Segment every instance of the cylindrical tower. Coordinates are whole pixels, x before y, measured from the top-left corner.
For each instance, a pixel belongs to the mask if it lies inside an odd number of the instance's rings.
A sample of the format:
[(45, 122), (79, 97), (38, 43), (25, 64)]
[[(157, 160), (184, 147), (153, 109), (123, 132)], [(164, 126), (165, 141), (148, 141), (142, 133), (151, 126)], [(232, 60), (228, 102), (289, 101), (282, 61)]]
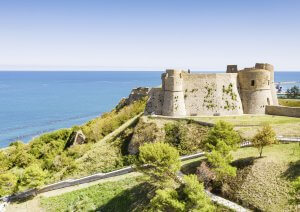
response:
[(181, 71), (179, 70), (167, 69), (165, 75), (162, 75), (162, 78), (164, 78), (162, 83), (164, 92), (164, 99), (163, 104), (162, 115), (167, 116), (184, 116), (187, 114), (186, 113), (183, 90), (183, 81)]
[(278, 101), (276, 88), (275, 84), (274, 75), (274, 69), (273, 65), (265, 63), (256, 63), (255, 68), (260, 69), (264, 69), (269, 71), (270, 73), (270, 86), (272, 95), (273, 105), (278, 105)]
[(242, 100), (243, 110), (245, 114), (265, 114), (265, 105), (273, 105), (273, 100), (271, 91), (270, 86), (270, 82), (271, 78), (269, 70), (254, 68), (246, 68), (238, 73), (238, 77), (240, 88), (241, 102)]

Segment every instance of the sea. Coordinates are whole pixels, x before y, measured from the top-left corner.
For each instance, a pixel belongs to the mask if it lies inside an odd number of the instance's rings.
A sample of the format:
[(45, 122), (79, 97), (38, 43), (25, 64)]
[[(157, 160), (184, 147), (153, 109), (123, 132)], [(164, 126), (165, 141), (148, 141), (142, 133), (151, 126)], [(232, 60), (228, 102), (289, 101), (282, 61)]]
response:
[[(62, 128), (68, 128), (72, 126), (84, 124), (85, 122), (113, 109), (122, 97), (127, 97), (132, 89), (140, 86), (149, 87), (159, 86), (161, 82), (160, 76), (162, 72), (154, 71), (95, 71), (0, 71), (0, 148), (6, 147), (13, 141), (20, 140), (24, 142), (29, 142), (35, 136)], [(300, 86), (300, 72), (275, 72), (275, 81), (278, 82), (295, 82), (297, 83), (282, 84), (283, 89), (296, 85)]]

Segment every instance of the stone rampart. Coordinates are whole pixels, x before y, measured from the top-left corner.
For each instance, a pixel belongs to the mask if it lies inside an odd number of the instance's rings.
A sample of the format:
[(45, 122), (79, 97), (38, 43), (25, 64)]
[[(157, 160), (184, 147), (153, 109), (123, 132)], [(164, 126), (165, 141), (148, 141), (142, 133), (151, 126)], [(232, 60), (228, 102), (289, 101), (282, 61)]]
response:
[(300, 107), (294, 107), (278, 106), (266, 106), (266, 114), (273, 115), (283, 116), (296, 117), (300, 117)]

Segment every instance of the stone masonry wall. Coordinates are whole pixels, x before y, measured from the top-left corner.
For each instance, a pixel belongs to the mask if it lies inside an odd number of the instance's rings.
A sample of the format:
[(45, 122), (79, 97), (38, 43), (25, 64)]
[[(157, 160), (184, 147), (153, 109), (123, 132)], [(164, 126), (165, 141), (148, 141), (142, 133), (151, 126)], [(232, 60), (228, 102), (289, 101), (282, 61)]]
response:
[(211, 74), (190, 74), (184, 72), (182, 75), (184, 80), (183, 87), (185, 103), (186, 111), (186, 115), (190, 116), (203, 115), (239, 115), (243, 114), (243, 110), (239, 94), (237, 88), (237, 73)]
[(300, 107), (294, 107), (278, 106), (266, 106), (266, 114), (272, 115), (285, 116), (296, 117), (300, 117)]

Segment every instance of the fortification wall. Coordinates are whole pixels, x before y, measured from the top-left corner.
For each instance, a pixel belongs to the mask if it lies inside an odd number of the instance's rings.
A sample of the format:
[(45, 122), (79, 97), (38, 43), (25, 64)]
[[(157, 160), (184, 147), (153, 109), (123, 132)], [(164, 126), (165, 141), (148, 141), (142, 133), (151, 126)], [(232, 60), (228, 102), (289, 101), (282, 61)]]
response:
[(192, 116), (201, 115), (238, 115), (243, 114), (242, 106), (239, 94), (237, 88), (237, 73), (215, 74), (190, 74), (185, 72), (182, 73), (183, 81), (183, 86), (184, 96), (186, 111), (186, 115)]
[(145, 111), (145, 115), (152, 115), (150, 114), (162, 115), (162, 108), (164, 96), (164, 92), (163, 92), (162, 88), (151, 88), (148, 94), (149, 96), (149, 98), (146, 105)]
[(272, 115), (285, 116), (296, 117), (300, 117), (300, 107), (291, 107), (281, 106), (277, 106), (273, 105), (275, 106), (266, 106), (265, 110), (266, 114)]

